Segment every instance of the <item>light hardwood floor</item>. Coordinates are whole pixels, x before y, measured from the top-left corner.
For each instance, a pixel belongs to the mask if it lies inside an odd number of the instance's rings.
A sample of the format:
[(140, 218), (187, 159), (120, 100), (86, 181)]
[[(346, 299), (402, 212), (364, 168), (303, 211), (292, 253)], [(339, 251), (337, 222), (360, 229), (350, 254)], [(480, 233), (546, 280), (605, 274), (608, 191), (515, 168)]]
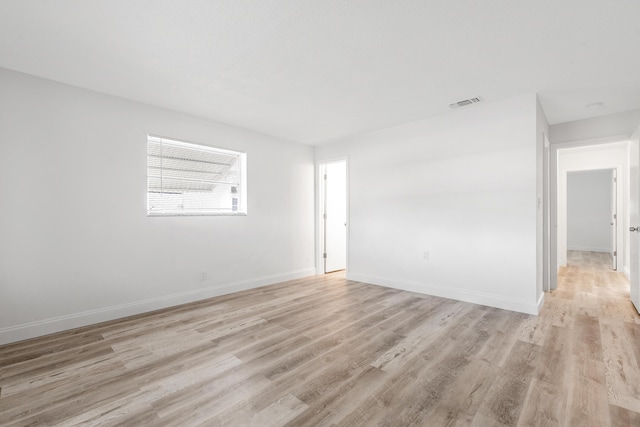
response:
[(0, 425), (91, 425), (332, 426), (416, 425), (437, 426), (510, 426), (515, 425), (640, 426), (640, 318), (629, 301), (628, 283), (622, 274), (610, 271), (603, 254), (571, 252), (569, 266), (561, 270), (558, 290), (548, 294), (539, 317), (348, 281), (339, 273), (293, 281), (0, 347)]

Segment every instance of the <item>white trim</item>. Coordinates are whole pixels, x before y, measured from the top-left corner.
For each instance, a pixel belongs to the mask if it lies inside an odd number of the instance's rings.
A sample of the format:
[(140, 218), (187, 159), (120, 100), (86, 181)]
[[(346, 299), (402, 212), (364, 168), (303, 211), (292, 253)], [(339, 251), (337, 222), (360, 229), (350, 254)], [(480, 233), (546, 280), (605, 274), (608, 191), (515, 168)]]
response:
[(315, 230), (316, 234), (315, 238), (316, 258), (316, 275), (324, 275), (324, 270), (323, 247), (324, 243), (323, 234), (323, 219), (322, 214), (324, 203), (322, 196), (324, 192), (324, 182), (321, 176), (321, 169), (323, 165), (340, 162), (345, 162), (346, 174), (346, 217), (347, 221), (346, 232), (346, 271), (349, 272), (349, 245), (350, 223), (350, 191), (349, 156), (342, 156), (323, 160), (315, 161), (315, 179), (316, 183), (315, 188), (316, 201), (315, 210), (315, 219), (316, 225)]
[[(147, 134), (147, 217), (205, 216), (246, 216), (248, 212), (247, 205), (247, 153), (228, 149), (215, 147), (205, 144), (184, 141), (177, 139)], [(181, 176), (176, 175), (167, 178), (184, 182), (197, 181), (198, 184), (208, 184), (214, 187), (218, 185), (228, 185), (232, 188), (238, 188), (237, 196), (231, 195), (228, 201), (231, 205), (219, 206), (215, 203), (206, 210), (201, 207), (167, 206), (162, 203), (153, 210), (151, 199), (158, 200), (156, 194), (167, 195), (174, 192), (173, 188), (165, 190), (162, 184), (163, 170), (163, 160), (165, 159), (164, 146), (194, 151), (200, 154), (209, 153), (216, 155), (224, 155), (235, 158), (237, 162), (229, 164), (224, 176), (215, 180), (209, 178)], [(160, 169), (160, 175), (150, 174), (149, 170), (152, 165), (149, 159), (153, 157), (159, 157), (160, 163), (152, 167)], [(238, 176), (236, 181), (229, 181), (226, 176), (230, 171), (232, 167), (237, 167)], [(151, 189), (151, 180), (160, 178), (160, 189)], [(198, 201), (207, 203), (207, 199), (202, 196), (202, 190), (199, 190), (191, 195), (199, 194)], [(150, 152), (148, 147), (159, 144), (159, 154)], [(182, 161), (199, 160), (186, 154)], [(233, 201), (236, 201), (236, 211), (233, 210)], [(187, 169), (180, 169), (181, 172), (187, 172)], [(176, 204), (180, 200), (174, 200)]]
[(550, 245), (551, 237), (550, 239), (551, 228), (550, 199), (551, 195), (550, 188), (551, 155), (550, 142), (547, 131), (542, 133), (543, 141), (543, 187), (542, 191), (543, 199), (543, 222), (542, 226), (543, 262), (542, 271), (543, 275), (542, 282), (542, 293), (549, 291), (552, 282), (551, 278), (550, 261), (551, 254)]
[[(629, 177), (628, 173), (629, 165), (628, 153), (623, 161), (596, 160), (577, 166), (567, 166), (567, 160), (560, 155), (612, 149), (628, 147), (629, 140), (619, 141), (617, 136), (609, 138), (600, 138), (588, 141), (597, 141), (593, 143), (585, 142), (584, 146), (576, 145), (569, 147), (565, 146), (555, 147), (556, 159), (556, 196), (554, 205), (556, 223), (552, 230), (552, 237), (557, 248), (551, 261), (558, 267), (567, 267), (567, 250), (568, 245), (567, 234), (567, 176), (569, 172), (587, 172), (608, 169), (615, 169), (618, 179), (617, 189), (618, 193), (616, 198), (618, 219), (617, 232), (618, 271), (624, 268), (629, 254), (624, 231), (628, 226), (628, 203), (629, 197), (628, 193)], [(611, 252), (611, 249), (597, 250), (597, 252)], [(601, 143), (607, 139), (613, 140), (608, 143)]]
[[(560, 154), (562, 150), (588, 151), (625, 145), (629, 144), (630, 136), (622, 135), (614, 135), (607, 137), (591, 138), (562, 142), (551, 143), (550, 150), (550, 223), (551, 227), (550, 240), (550, 270), (559, 272), (561, 267), (566, 266), (566, 250), (561, 252), (560, 248), (562, 241), (566, 242), (566, 206), (562, 210), (561, 205), (566, 203), (566, 193), (562, 194), (566, 189), (566, 172), (560, 160)], [(613, 164), (601, 165), (587, 169), (608, 169), (613, 168), (617, 169), (619, 184), (623, 182), (624, 189), (618, 184), (618, 218), (622, 219), (618, 232), (618, 271), (621, 266), (628, 278), (627, 253), (627, 244), (623, 237), (628, 225), (628, 166), (628, 155), (626, 161), (621, 164)], [(557, 290), (557, 274), (551, 276), (550, 290)], [(564, 225), (564, 233), (558, 234)], [(624, 196), (624, 201), (620, 198)]]
[(554, 149), (561, 149), (583, 147), (587, 147), (593, 145), (612, 144), (610, 143), (624, 142), (628, 141), (631, 135), (612, 135), (614, 136), (592, 138), (575, 140), (570, 141), (550, 143), (550, 148)]
[(544, 303), (544, 291), (540, 296), (540, 297), (537, 304), (537, 312), (533, 314), (535, 314), (538, 315), (540, 312)]
[(268, 276), (174, 294), (108, 307), (27, 323), (0, 329), (0, 345), (16, 342), (49, 334), (139, 314), (223, 295), (314, 275), (316, 269), (305, 269), (278, 275)]
[(630, 268), (627, 266), (626, 265), (623, 269), (623, 272), (625, 276), (629, 281), (630, 279)]
[(410, 281), (400, 281), (393, 279), (382, 278), (358, 274), (350, 274), (346, 277), (350, 280), (419, 293), (487, 306), (534, 315), (537, 315), (543, 303), (543, 294), (537, 302), (528, 302), (523, 300), (508, 298), (498, 295), (472, 291), (437, 285), (431, 285)]

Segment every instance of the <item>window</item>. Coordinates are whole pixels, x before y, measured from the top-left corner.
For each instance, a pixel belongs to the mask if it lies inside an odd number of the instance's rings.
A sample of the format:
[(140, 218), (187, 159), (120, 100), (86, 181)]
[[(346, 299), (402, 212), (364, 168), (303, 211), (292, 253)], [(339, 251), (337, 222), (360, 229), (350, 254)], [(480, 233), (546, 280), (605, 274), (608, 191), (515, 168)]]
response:
[(189, 143), (148, 135), (147, 142), (147, 210), (148, 216), (163, 215), (242, 215), (247, 213), (246, 204), (246, 154), (238, 152)]

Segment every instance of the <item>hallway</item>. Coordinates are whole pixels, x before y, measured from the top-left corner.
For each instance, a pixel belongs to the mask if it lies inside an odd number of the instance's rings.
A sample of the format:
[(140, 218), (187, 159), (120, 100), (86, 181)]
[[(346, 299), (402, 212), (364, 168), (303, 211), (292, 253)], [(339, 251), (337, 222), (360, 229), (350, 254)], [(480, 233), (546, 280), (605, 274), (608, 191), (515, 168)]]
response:
[[(611, 270), (611, 257), (607, 253), (568, 251), (568, 267), (561, 267), (558, 276), (558, 289), (545, 295), (545, 304), (530, 335), (532, 341), (540, 332), (547, 368), (542, 373), (543, 379), (558, 388), (550, 394), (563, 397), (566, 410), (565, 425), (611, 425), (615, 426), (640, 425), (640, 318), (629, 298), (629, 283), (623, 273)], [(543, 400), (550, 390), (544, 391), (545, 384), (538, 397)]]

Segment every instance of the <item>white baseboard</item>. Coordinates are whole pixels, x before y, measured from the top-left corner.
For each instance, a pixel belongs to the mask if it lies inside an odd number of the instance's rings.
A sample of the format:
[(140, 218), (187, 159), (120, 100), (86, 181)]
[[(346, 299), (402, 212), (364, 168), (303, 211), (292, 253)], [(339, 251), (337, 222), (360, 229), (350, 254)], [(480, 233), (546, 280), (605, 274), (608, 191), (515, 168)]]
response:
[(348, 273), (347, 278), (350, 280), (393, 288), (440, 297), (492, 307), (529, 314), (537, 315), (542, 305), (543, 301), (543, 297), (537, 302), (529, 302), (521, 300), (503, 297), (503, 296), (472, 291), (455, 288), (432, 285), (409, 281), (401, 281), (358, 274)]
[(623, 268), (623, 272), (627, 279), (630, 280), (630, 271), (629, 267), (625, 266)]
[(0, 329), (0, 345), (11, 343), (67, 330), (165, 308), (218, 296), (300, 278), (315, 275), (315, 267), (283, 274), (263, 277), (200, 289), (108, 307), (66, 315), (8, 327)]
[(604, 247), (586, 246), (568, 246), (567, 250), (578, 251), (600, 252), (610, 253), (613, 251), (609, 248)]
[(534, 314), (538, 315), (540, 312), (544, 303), (544, 292), (543, 292), (538, 300), (537, 307), (537, 312)]

